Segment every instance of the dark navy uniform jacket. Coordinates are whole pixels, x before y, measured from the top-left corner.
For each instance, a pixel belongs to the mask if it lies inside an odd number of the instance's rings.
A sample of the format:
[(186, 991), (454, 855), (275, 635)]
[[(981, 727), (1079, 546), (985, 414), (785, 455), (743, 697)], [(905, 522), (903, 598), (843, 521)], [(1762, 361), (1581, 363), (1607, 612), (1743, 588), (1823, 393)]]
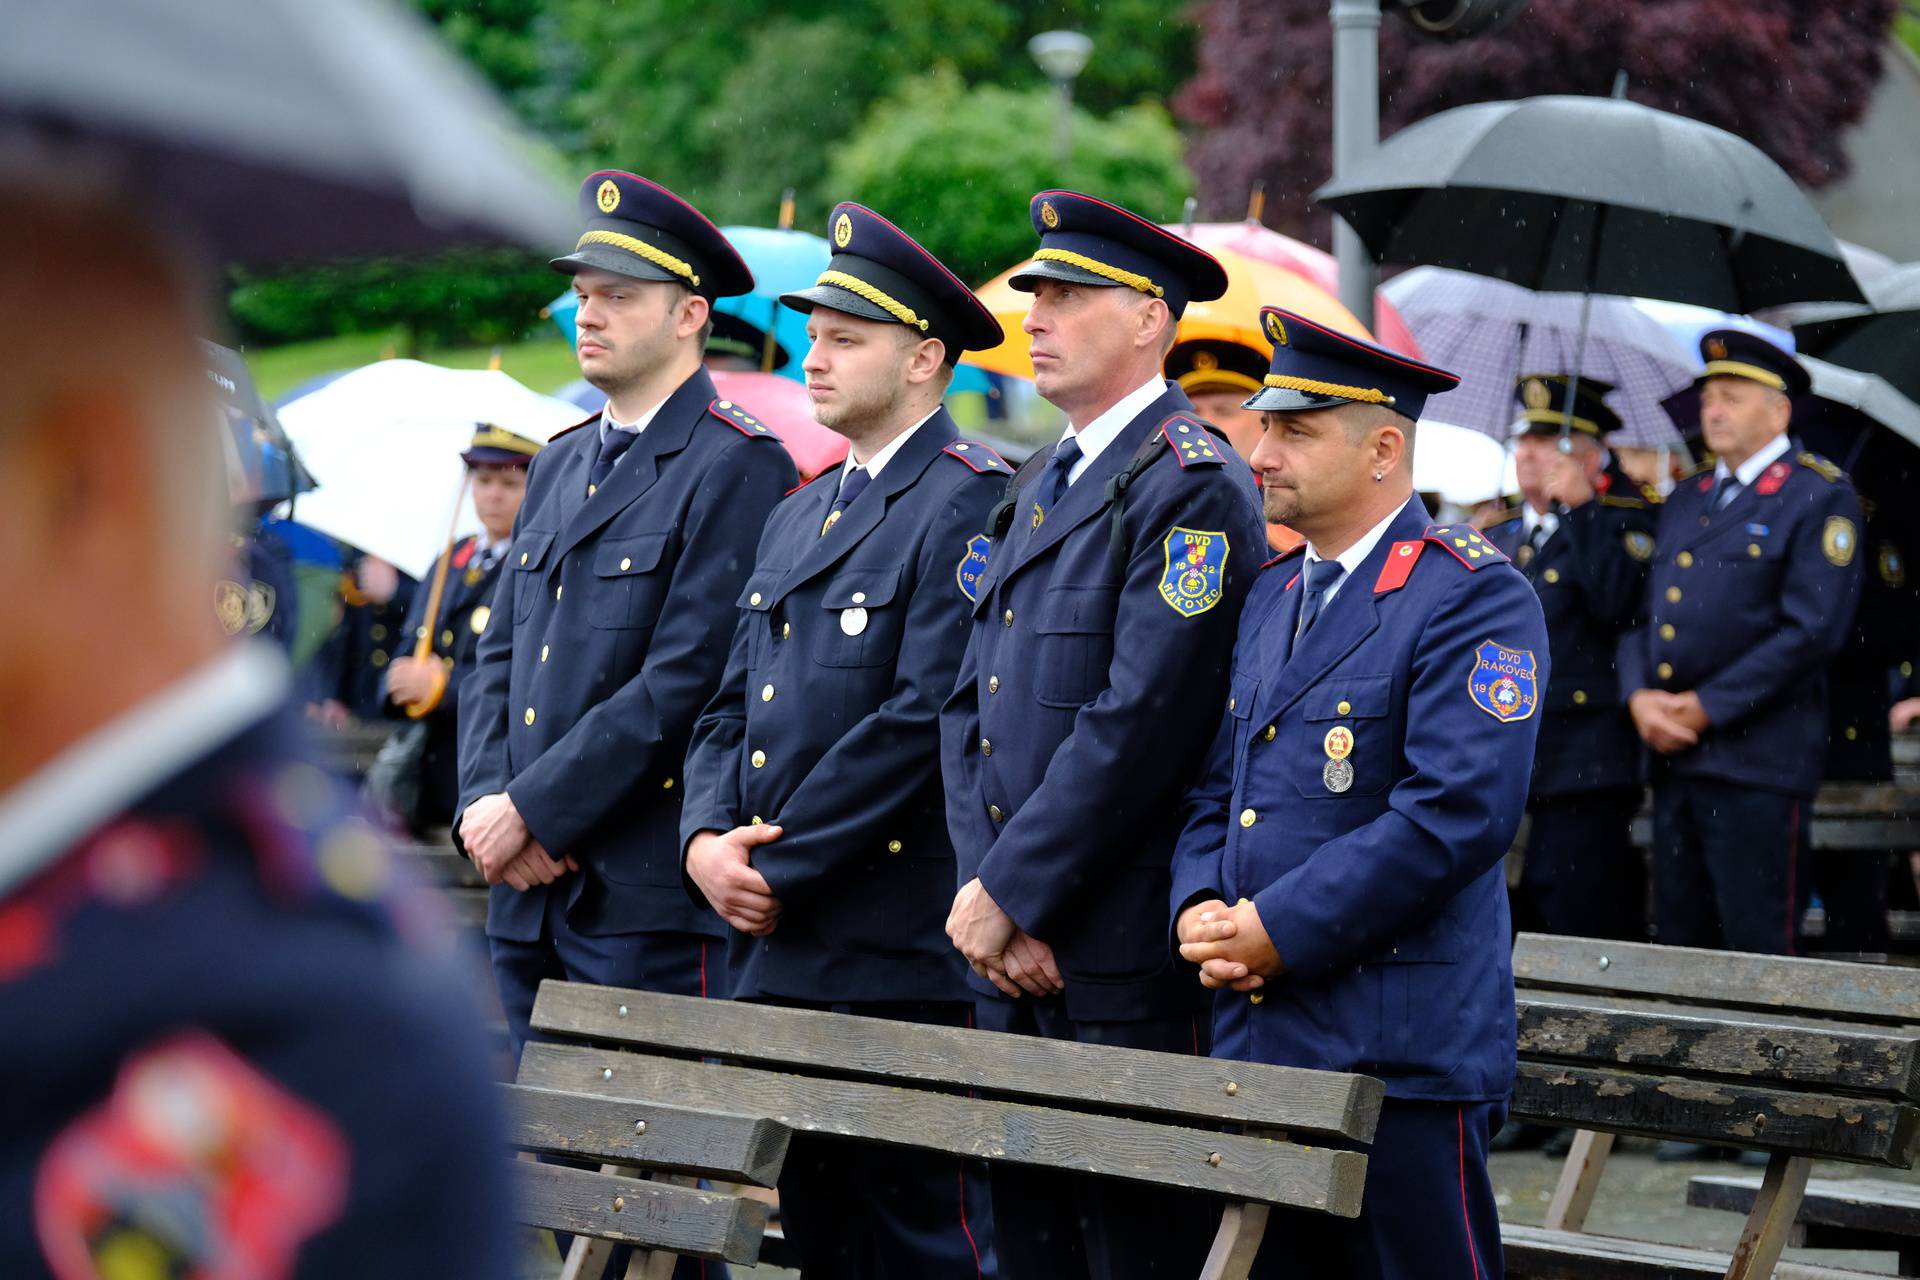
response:
[(1522, 515), (1489, 527), (1485, 534), (1517, 567), (1538, 592), (1547, 625), (1553, 678), (1546, 690), (1532, 776), (1532, 795), (1547, 797), (1638, 785), (1640, 774), (1640, 742), (1627, 711), (1616, 665), (1620, 639), (1635, 622), (1642, 606), (1657, 510), (1638, 497), (1615, 495), (1611, 490), (1560, 516), (1558, 528), (1536, 553), (1528, 543)]
[(1710, 470), (1680, 483), (1663, 506), (1647, 593), (1646, 622), (1622, 640), (1620, 660), (1622, 687), (1629, 695), (1640, 687), (1698, 692), (1710, 724), (1697, 747), (1663, 760), (1679, 774), (1712, 778), (1810, 796), (1820, 782), (1828, 727), (1826, 667), (1844, 643), (1860, 597), (1860, 505), (1846, 476), (1821, 457), (1788, 451), (1718, 511), (1708, 511), (1715, 474)]
[(1909, 575), (1904, 546), (1913, 522), (1894, 520), (1884, 504), (1868, 511), (1863, 536), (1863, 586), (1855, 622), (1829, 670), (1829, 741), (1823, 778), (1838, 781), (1893, 781), (1891, 732), (1888, 720), (1900, 663), (1909, 658), (1920, 638), (1920, 581)]
[(781, 824), (784, 835), (754, 852), (754, 863), (784, 907), (777, 930), (766, 938), (732, 933), (728, 966), (736, 997), (777, 996), (815, 1000), (968, 1000), (963, 962), (943, 932), (956, 880), (939, 771), (939, 711), (953, 687), (969, 631), (974, 579), (987, 562), (986, 515), (1003, 492), (1009, 469), (988, 447), (962, 439), (944, 408), (916, 429), (827, 534), (820, 532), (840, 489), (837, 466), (785, 499), (767, 522), (753, 573), (738, 597), (741, 612), (725, 680), (698, 725), (687, 763), (682, 838), (759, 821)]
[[(7, 1120), (0, 1128), (0, 1274), (12, 1279), (107, 1274), (138, 1261), (138, 1275), (210, 1274), (248, 1258), (247, 1274), (302, 1277), (509, 1276), (511, 1205), (499, 1164), (502, 1139), (467, 961), (455, 955), (451, 921), (426, 888), (399, 884), (393, 862), (345, 789), (303, 758), (296, 710), (269, 716), (183, 769), (0, 898), (0, 1016), (7, 1030), (0, 1079)], [(460, 1170), (458, 1191), (443, 1185), (449, 1169)]]
[[(447, 672), (447, 685), (438, 706), (427, 716), (427, 739), (422, 756), (421, 809), (418, 820), (423, 825), (444, 825), (458, 804), (458, 709), (461, 686), (475, 666), (480, 637), (488, 626), (505, 556), (486, 565), (482, 540), (473, 535), (453, 547), (432, 645), (433, 654)], [(409, 657), (427, 626), (426, 610), (439, 561), (427, 573), (426, 585), (414, 593), (400, 635), (388, 639), (392, 658)], [(404, 717), (404, 709), (388, 700), (383, 713), (390, 717)], [(386, 680), (380, 679), (380, 694), (387, 697)], [(383, 671), (391, 657), (379, 665)]]
[(554, 438), (535, 458), (475, 670), (463, 686), (461, 709), (461, 804), (505, 789), (536, 839), (555, 857), (573, 856), (582, 871), (523, 894), (503, 884), (491, 892), (487, 928), (490, 936), (537, 942), (548, 892), (568, 894), (568, 923), (585, 934), (657, 931), (721, 934), (721, 922), (683, 893), (680, 854), (681, 769), (695, 720), (719, 683), (736, 619), (734, 610), (767, 514), (797, 479), (785, 449), (756, 418), (716, 396), (711, 378), (701, 369), (671, 395), (590, 498), (588, 474), (599, 451), (598, 418)]
[[(1469, 527), (1432, 528), (1416, 495), (1296, 645), (1303, 551), (1273, 561), (1256, 581), (1239, 623), (1230, 696), (1200, 784), (1188, 796), (1170, 898), (1174, 912), (1209, 897), (1252, 900), (1288, 972), (1254, 993), (1216, 992), (1213, 1043), (1216, 1056), (1375, 1075), (1391, 1097), (1459, 1101), (1505, 1099), (1515, 1067), (1515, 1016), (1503, 858), (1523, 814), (1542, 694), (1551, 676), (1540, 600), (1502, 555)], [(1346, 790), (1327, 780), (1335, 759), (1352, 766)]]
[[(1020, 927), (1051, 946), (1066, 981), (1065, 1008), (1074, 1020), (1125, 1021), (1191, 1011), (1198, 983), (1166, 953), (1166, 893), (1181, 792), (1192, 779), (1225, 690), (1229, 644), (1242, 601), (1265, 549), (1266, 531), (1246, 469), (1225, 445), (1215, 446), (1183, 393), (1171, 385), (1094, 459), (1037, 528), (1030, 525), (1031, 484), (978, 586), (971, 637), (957, 687), (942, 714), (942, 764), (960, 882), (975, 878)], [(1120, 564), (1112, 554), (1109, 481), (1127, 470), (1135, 451), (1156, 432), (1169, 441), (1125, 494)], [(976, 992), (994, 994), (982, 980), (968, 975)]]

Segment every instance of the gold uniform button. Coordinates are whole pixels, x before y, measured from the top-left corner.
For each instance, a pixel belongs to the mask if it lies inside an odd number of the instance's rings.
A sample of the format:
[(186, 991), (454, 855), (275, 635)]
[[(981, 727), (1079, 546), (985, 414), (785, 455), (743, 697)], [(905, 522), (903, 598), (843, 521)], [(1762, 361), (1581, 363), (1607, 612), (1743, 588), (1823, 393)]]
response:
[(619, 567), (622, 572), (626, 571), (631, 568), (632, 562), (630, 558), (623, 558), (620, 562)]
[(440, 639), (443, 646), (451, 645), (454, 637), (452, 630), (443, 630)]
[(1235, 709), (1237, 702), (1237, 698), (1230, 697), (1228, 705), (1228, 709), (1231, 711)]
[(528, 706), (524, 713), (524, 722), (527, 726), (531, 726), (535, 723), (536, 713), (534, 708)]
[(1014, 617), (1013, 611), (1009, 608), (1004, 611), (1003, 616), (1003, 625), (1010, 627), (1013, 623)]
[(561, 599), (563, 591), (563, 585), (556, 585), (555, 598), (557, 602)]
[(529, 559), (529, 553), (523, 552), (520, 557), (519, 562), (523, 566), (527, 564)]
[(590, 484), (587, 492), (589, 497), (592, 497), (597, 491), (597, 486)]
[(763, 750), (755, 750), (750, 757), (751, 763), (754, 768), (760, 768), (764, 767), (767, 758)]
[(1584, 690), (1575, 690), (1572, 696), (1573, 702), (1577, 705), (1585, 705), (1589, 697)]
[(371, 627), (370, 634), (372, 641), (379, 642), (385, 640), (387, 633), (387, 629), (385, 625), (376, 623)]
[(764, 820), (760, 815), (755, 815), (750, 818), (750, 825), (758, 826), (764, 824)]
[(383, 650), (375, 649), (370, 656), (370, 661), (371, 665), (377, 668), (382, 667), (389, 661), (389, 655)]
[(543, 664), (548, 660), (550, 649), (548, 645), (543, 644), (540, 653), (540, 660)]
[(991, 756), (992, 752), (992, 745), (989, 739), (982, 738), (980, 744), (980, 751), (983, 756)]
[(1254, 825), (1257, 820), (1257, 815), (1254, 809), (1248, 808), (1242, 811), (1239, 817), (1240, 825), (1244, 828), (1249, 828)]
[(991, 820), (996, 823), (1001, 823), (1004, 819), (1004, 813), (998, 805), (990, 805), (988, 812)]
[(790, 637), (791, 631), (790, 623), (783, 623), (781, 630), (781, 639), (786, 639)]
[(1336, 714), (1344, 716), (1350, 714), (1352, 709), (1349, 701), (1345, 700), (1341, 700), (1336, 707)]
[(1683, 569), (1690, 568), (1694, 563), (1694, 557), (1690, 551), (1681, 551), (1676, 556), (1675, 561), (1678, 566)]
[(1264, 993), (1257, 991), (1249, 993), (1249, 1000), (1251, 1004), (1258, 1005), (1262, 1003), (1264, 999)]
[(888, 841), (887, 848), (890, 853), (897, 854), (901, 853), (904, 847), (902, 842), (897, 839)]
[(1275, 739), (1277, 732), (1277, 726), (1273, 724), (1269, 724), (1265, 729), (1262, 736), (1265, 740), (1270, 742)]
[(864, 604), (867, 598), (866, 593), (857, 591), (852, 594), (851, 599), (852, 603), (856, 605)]
[(1763, 554), (1762, 549), (1759, 545), (1750, 543), (1747, 548), (1748, 555), (1752, 558), (1760, 558)]
[(750, 606), (758, 606), (762, 601), (762, 594), (758, 592), (750, 594), (749, 600)]
[(760, 696), (763, 702), (770, 702), (774, 696), (775, 690), (773, 684), (769, 683), (763, 686)]
[(664, 790), (670, 790), (675, 786), (675, 781), (671, 776), (663, 780), (662, 786)]
[(999, 678), (995, 675), (989, 677), (988, 686), (989, 695), (996, 694), (1000, 686)]
[(1683, 591), (1677, 586), (1669, 586), (1665, 593), (1666, 600), (1670, 603), (1677, 603), (1681, 601), (1683, 597)]
[(1858, 731), (1856, 727), (1852, 726), (1848, 726), (1844, 731), (1845, 738), (1849, 741), (1855, 741), (1858, 737)]
[(1670, 663), (1663, 662), (1657, 665), (1656, 672), (1659, 678), (1663, 680), (1669, 679), (1673, 676), (1674, 669)]
[(1673, 624), (1669, 623), (1660, 625), (1659, 632), (1660, 638), (1664, 641), (1673, 641), (1677, 633)]

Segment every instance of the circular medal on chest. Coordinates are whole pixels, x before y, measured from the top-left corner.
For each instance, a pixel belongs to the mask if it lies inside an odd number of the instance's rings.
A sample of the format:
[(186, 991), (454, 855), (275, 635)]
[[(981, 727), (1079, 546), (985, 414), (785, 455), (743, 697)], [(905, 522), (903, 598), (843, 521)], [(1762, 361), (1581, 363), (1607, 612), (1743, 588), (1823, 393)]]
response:
[(860, 606), (841, 610), (839, 622), (842, 632), (850, 637), (862, 634), (866, 628), (868, 620), (868, 612)]
[(1346, 759), (1329, 759), (1323, 767), (1323, 781), (1328, 791), (1337, 794), (1347, 792), (1354, 783), (1355, 773), (1353, 765)]
[(1323, 745), (1326, 756), (1332, 761), (1343, 761), (1350, 755), (1353, 749), (1354, 741), (1351, 729), (1343, 725), (1336, 725), (1328, 730), (1325, 736)]
[(490, 607), (486, 605), (475, 606), (470, 615), (469, 622), (471, 631), (476, 635), (484, 633), (490, 619)]
[(467, 568), (462, 576), (466, 585), (471, 586), (478, 585), (484, 575), (482, 569), (476, 564)]

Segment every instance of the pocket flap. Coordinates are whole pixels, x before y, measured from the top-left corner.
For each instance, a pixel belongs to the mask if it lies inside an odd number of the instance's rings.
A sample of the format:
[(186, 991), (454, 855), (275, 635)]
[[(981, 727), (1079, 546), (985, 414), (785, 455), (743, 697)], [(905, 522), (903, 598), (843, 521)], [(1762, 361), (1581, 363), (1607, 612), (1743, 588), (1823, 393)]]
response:
[(737, 607), (763, 613), (772, 608), (779, 584), (786, 574), (786, 569), (768, 570), (763, 569), (750, 575), (736, 602)]
[(528, 530), (521, 533), (516, 544), (509, 552), (507, 563), (512, 569), (531, 571), (540, 569), (544, 564), (550, 547), (556, 535), (552, 532)]
[(1050, 588), (1043, 598), (1035, 630), (1043, 634), (1108, 633), (1112, 631), (1116, 617), (1119, 589), (1114, 586), (1091, 586), (1069, 585)]
[(898, 566), (884, 569), (843, 570), (829, 583), (821, 598), (822, 608), (836, 611), (856, 607), (877, 607), (891, 603), (897, 591), (901, 571)]
[(1236, 719), (1245, 720), (1249, 718), (1260, 688), (1260, 678), (1235, 668), (1232, 673), (1228, 706), (1229, 713)]
[(612, 578), (649, 572), (659, 565), (668, 535), (663, 532), (608, 539), (600, 543), (596, 549), (593, 566), (596, 576)]
[(1392, 676), (1384, 674), (1369, 676), (1340, 676), (1328, 679), (1314, 686), (1302, 700), (1302, 718), (1308, 722), (1319, 721), (1381, 718), (1389, 714)]

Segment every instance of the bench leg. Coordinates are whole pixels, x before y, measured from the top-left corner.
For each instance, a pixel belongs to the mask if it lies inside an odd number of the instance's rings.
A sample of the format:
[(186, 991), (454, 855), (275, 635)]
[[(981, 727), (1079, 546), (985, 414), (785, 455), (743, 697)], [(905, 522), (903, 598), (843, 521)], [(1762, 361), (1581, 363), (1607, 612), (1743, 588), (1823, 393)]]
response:
[(1575, 1232), (1582, 1232), (1616, 1136), (1607, 1132), (1581, 1130), (1576, 1133), (1562, 1168), (1560, 1179), (1548, 1208), (1543, 1225), (1548, 1229)]
[(574, 1236), (560, 1276), (560, 1280), (579, 1280), (583, 1276), (601, 1277), (616, 1245), (612, 1242), (580, 1236)]
[(1810, 1158), (1777, 1154), (1771, 1155), (1760, 1189), (1732, 1254), (1725, 1280), (1765, 1280), (1772, 1275), (1801, 1206), (1811, 1168)]
[(1200, 1280), (1246, 1280), (1264, 1235), (1270, 1211), (1268, 1205), (1245, 1202), (1231, 1202), (1226, 1205), (1221, 1222), (1200, 1275)]

